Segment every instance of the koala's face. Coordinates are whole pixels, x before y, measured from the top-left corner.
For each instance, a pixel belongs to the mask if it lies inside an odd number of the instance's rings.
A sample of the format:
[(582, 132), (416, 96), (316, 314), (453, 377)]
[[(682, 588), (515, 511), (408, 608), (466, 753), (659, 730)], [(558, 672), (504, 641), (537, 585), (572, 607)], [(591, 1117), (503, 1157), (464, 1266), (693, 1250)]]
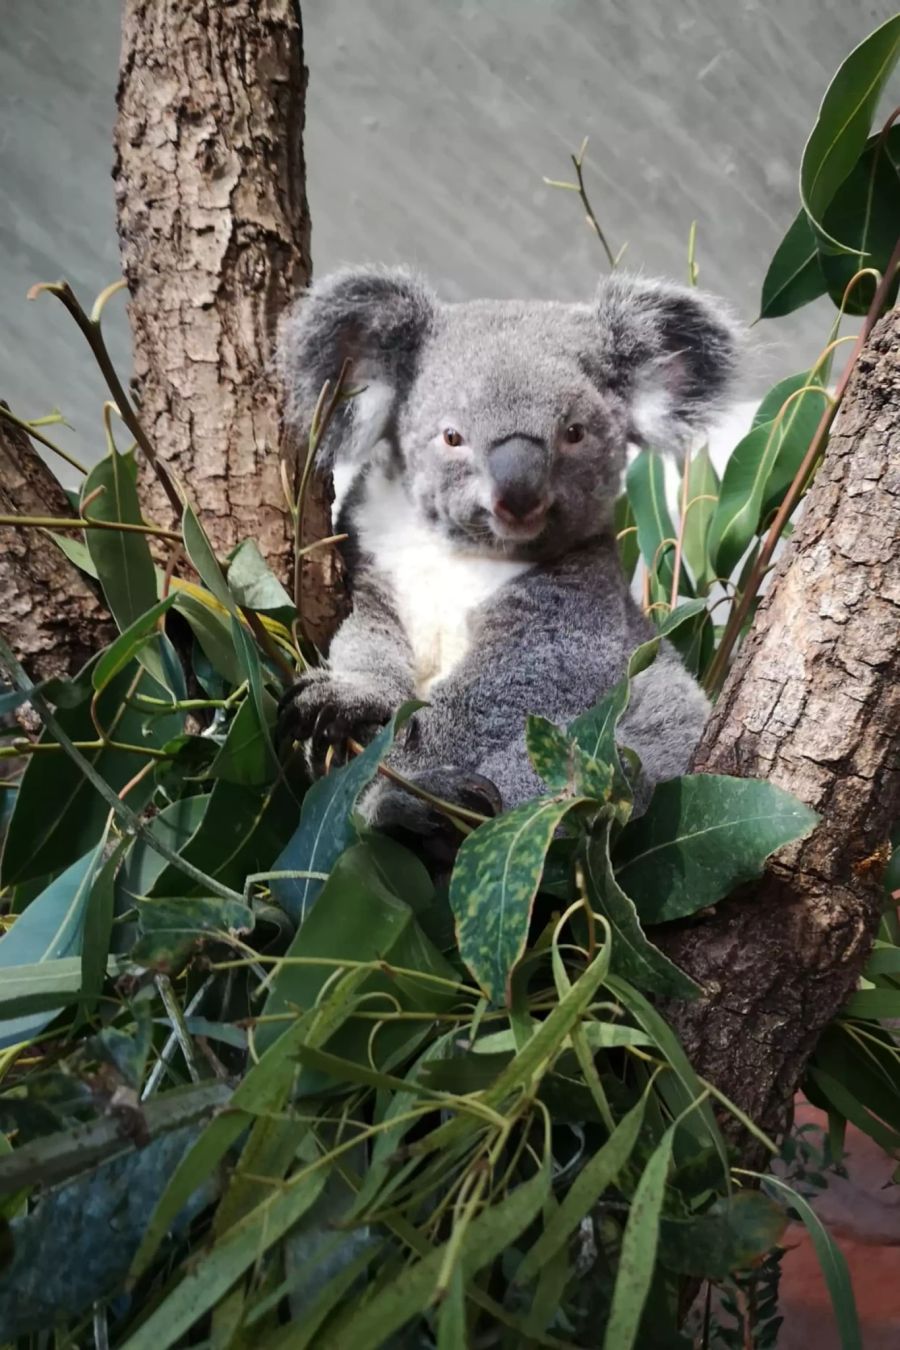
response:
[(307, 425), (324, 380), (335, 378), (345, 360), (352, 362), (351, 382), (362, 390), (342, 407), (329, 433), (326, 452), (364, 462), (375, 454), (403, 481), (424, 522), (460, 546), (532, 558), (561, 553), (610, 528), (629, 441), (653, 443), (659, 449), (677, 448), (714, 408), (736, 361), (734, 331), (713, 301), (697, 292), (617, 274), (601, 285), (592, 303), (502, 302), (441, 303), (423, 284), (401, 270), (349, 269), (319, 283), (283, 328), (280, 352), (291, 417)]
[(601, 391), (588, 372), (582, 353), (589, 348), (593, 318), (588, 307), (495, 302), (446, 306), (436, 317), (422, 347), (414, 378), (395, 420), (395, 443), (410, 494), (426, 522), (456, 544), (513, 555), (535, 556), (571, 547), (608, 527), (624, 467), (629, 421), (626, 403), (612, 391)]

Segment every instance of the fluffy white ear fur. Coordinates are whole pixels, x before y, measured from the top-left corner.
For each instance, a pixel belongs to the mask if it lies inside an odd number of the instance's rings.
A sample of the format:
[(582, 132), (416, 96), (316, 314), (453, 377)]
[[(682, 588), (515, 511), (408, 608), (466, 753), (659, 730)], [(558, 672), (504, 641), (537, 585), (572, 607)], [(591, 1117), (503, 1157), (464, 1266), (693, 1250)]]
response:
[[(347, 441), (342, 443), (338, 455), (339, 460), (357, 465), (366, 458), (386, 433), (395, 391), (386, 380), (375, 378), (367, 380), (359, 378), (359, 392), (352, 396), (350, 409), (351, 417), (350, 423), (351, 433)], [(356, 385), (357, 381), (351, 373), (351, 384)]]

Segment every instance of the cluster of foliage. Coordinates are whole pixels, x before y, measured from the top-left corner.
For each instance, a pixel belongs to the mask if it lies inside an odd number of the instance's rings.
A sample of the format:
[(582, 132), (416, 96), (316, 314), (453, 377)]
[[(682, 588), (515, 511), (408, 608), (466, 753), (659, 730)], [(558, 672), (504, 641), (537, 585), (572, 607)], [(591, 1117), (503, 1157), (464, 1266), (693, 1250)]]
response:
[[(99, 585), (120, 634), (75, 677), (34, 686), (5, 644), (3, 714), (29, 702), (44, 726), (37, 742), (12, 737), (0, 756), (28, 767), (7, 785), (0, 953), (0, 1341), (99, 1346), (348, 1346), (690, 1346), (683, 1316), (700, 1280), (725, 1297), (698, 1342), (771, 1344), (778, 1244), (792, 1210), (808, 1224), (826, 1271), (845, 1347), (860, 1345), (846, 1267), (803, 1195), (775, 1175), (764, 1183), (736, 1167), (719, 1119), (736, 1110), (695, 1073), (653, 1000), (698, 994), (645, 929), (693, 915), (760, 874), (771, 852), (814, 828), (815, 814), (767, 782), (690, 775), (658, 787), (644, 816), (632, 818), (633, 757), (615, 742), (633, 679), (669, 637), (714, 690), (749, 616), (772, 550), (821, 452), (831, 410), (826, 357), (770, 392), (719, 484), (704, 451), (685, 464), (678, 529), (668, 515), (660, 458), (646, 450), (630, 469), (620, 537), (626, 566), (644, 558), (646, 602), (660, 633), (635, 653), (624, 681), (568, 728), (532, 716), (525, 734), (547, 794), (490, 821), (458, 820), (464, 839), (450, 880), (436, 884), (414, 854), (363, 827), (354, 806), (417, 705), (409, 705), (352, 760), (310, 786), (300, 756), (273, 743), (277, 698), (315, 654), (303, 636), (302, 614), (249, 540), (220, 562), (186, 496), (177, 532), (143, 520), (132, 453), (116, 450), (107, 409), (108, 453), (84, 477), (74, 532), (52, 531), (53, 543)], [(871, 199), (880, 201), (892, 137), (866, 141), (873, 109), (900, 41), (900, 21), (891, 21), (852, 54), (830, 88), (804, 159), (804, 209), (824, 287), (838, 287), (850, 252), (876, 253), (870, 222), (840, 199), (841, 184), (870, 165)], [(882, 1020), (900, 1013), (900, 948), (888, 919), (862, 988), (816, 1054), (809, 1089), (828, 1105), (839, 1152), (841, 1122), (851, 1119), (893, 1150), (900, 1141), (897, 1044)], [(98, 304), (89, 319), (62, 285), (56, 288), (107, 368)], [(714, 622), (717, 587), (740, 566), (725, 626)], [(132, 430), (137, 419), (116, 384), (117, 409)], [(754, 1280), (771, 1292), (748, 1301)], [(775, 1147), (736, 1112), (764, 1148)], [(175, 574), (186, 559), (197, 581)]]

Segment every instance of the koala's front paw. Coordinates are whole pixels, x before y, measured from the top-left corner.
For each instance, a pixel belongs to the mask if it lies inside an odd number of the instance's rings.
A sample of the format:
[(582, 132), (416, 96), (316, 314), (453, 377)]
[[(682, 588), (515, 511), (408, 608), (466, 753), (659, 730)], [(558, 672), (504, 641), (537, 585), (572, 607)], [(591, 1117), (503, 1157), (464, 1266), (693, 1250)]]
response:
[[(450, 818), (424, 798), (406, 790), (391, 780), (382, 777), (375, 781), (361, 802), (362, 813), (369, 823), (416, 851), (433, 871), (442, 871), (451, 867), (462, 838)], [(403, 775), (412, 785), (445, 802), (490, 817), (502, 812), (502, 801), (496, 786), (483, 775), (451, 766), (439, 766)]]
[(350, 738), (366, 745), (390, 719), (395, 709), (387, 699), (362, 680), (336, 674), (324, 668), (310, 670), (281, 698), (278, 711), (277, 738), (280, 744), (295, 742), (306, 743), (310, 769), (316, 777), (324, 773), (329, 750), (333, 750), (332, 763), (342, 763), (346, 754), (346, 742)]

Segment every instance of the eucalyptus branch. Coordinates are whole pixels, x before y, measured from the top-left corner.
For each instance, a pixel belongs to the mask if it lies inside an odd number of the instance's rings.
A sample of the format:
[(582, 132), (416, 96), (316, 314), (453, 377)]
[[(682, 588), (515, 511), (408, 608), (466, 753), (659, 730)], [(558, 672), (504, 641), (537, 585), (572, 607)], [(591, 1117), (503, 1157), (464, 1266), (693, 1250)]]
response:
[(144, 534), (180, 543), (180, 537), (177, 533), (158, 526), (126, 522), (107, 521), (91, 518), (73, 518), (8, 515), (0, 515), (0, 526), (7, 526), (15, 528), (42, 528), (61, 531), (78, 531), (92, 529)]
[(158, 478), (178, 518), (182, 515), (183, 506), (180, 496), (167, 470), (157, 457), (155, 451), (128, 398), (116, 372), (102, 335), (100, 316), (106, 300), (119, 283), (105, 289), (95, 304), (92, 318), (87, 315), (68, 283), (64, 281), (56, 283), (43, 283), (31, 288), (28, 295), (31, 300), (44, 291), (54, 294), (64, 305), (85, 337), (109, 389), (120, 415)]
[(546, 178), (542, 180), (549, 186), (578, 192), (588, 223), (598, 238), (605, 253), (611, 270), (615, 269), (624, 251), (624, 247), (615, 255), (611, 248), (589, 199), (584, 181), (583, 170), (585, 152), (588, 144), (588, 138), (585, 137), (578, 152), (570, 155), (571, 161), (575, 170), (577, 182), (575, 184)]
[(88, 470), (79, 460), (52, 441), (37, 430), (38, 423), (25, 421), (13, 414), (5, 402), (0, 402), (0, 419), (24, 432), (31, 438), (61, 458), (83, 475), (87, 474)]
[[(469, 823), (473, 828), (484, 823), (491, 818), (482, 814), (433, 795), (415, 783), (401, 775), (381, 762), (377, 770), (379, 774), (430, 805), (446, 816), (464, 833), (469, 833)], [(348, 738), (347, 745), (355, 756), (363, 752), (364, 747), (352, 738)]]

